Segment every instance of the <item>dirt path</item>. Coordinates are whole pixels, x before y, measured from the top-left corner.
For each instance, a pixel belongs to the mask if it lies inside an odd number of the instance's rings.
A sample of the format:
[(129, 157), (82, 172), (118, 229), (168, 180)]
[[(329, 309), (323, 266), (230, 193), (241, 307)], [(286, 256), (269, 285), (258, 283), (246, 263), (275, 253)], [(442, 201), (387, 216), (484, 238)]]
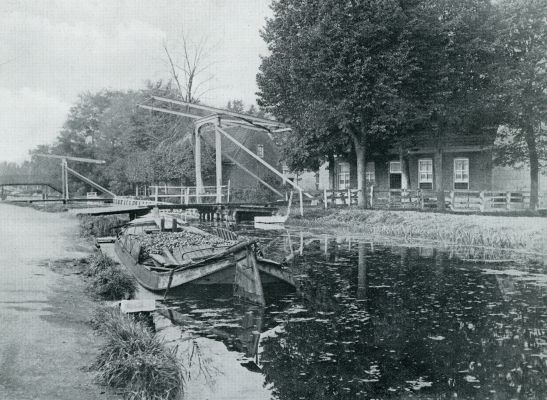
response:
[(93, 383), (93, 374), (85, 369), (93, 360), (100, 342), (87, 323), (94, 305), (84, 292), (84, 283), (76, 268), (69, 262), (58, 261), (83, 257), (91, 249), (78, 238), (77, 219), (65, 215), (44, 213), (28, 208), (0, 205), (0, 399), (12, 400), (25, 399), (111, 399), (116, 398)]

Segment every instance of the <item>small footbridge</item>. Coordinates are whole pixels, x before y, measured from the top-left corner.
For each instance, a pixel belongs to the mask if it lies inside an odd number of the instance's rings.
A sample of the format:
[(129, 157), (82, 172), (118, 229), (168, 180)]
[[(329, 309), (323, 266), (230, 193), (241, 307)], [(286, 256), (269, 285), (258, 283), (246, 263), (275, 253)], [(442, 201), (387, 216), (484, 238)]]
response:
[(8, 187), (13, 188), (28, 188), (35, 187), (40, 189), (45, 199), (46, 198), (51, 195), (58, 196), (62, 194), (62, 189), (59, 183), (44, 175), (0, 175), (0, 191), (2, 194), (2, 200), (6, 194), (4, 188)]

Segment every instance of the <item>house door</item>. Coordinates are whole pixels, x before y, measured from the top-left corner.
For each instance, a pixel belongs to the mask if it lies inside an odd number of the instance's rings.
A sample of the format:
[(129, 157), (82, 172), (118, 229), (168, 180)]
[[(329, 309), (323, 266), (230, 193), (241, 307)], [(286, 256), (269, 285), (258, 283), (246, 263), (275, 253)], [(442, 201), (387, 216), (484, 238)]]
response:
[(402, 176), (401, 163), (398, 161), (393, 161), (389, 163), (389, 188), (392, 189), (401, 189), (402, 187)]

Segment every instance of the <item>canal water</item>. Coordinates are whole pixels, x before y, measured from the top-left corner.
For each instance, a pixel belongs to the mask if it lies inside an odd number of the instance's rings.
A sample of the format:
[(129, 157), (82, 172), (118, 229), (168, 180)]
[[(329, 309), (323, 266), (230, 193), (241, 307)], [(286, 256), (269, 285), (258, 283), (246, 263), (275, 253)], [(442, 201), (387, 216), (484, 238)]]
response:
[(266, 286), (267, 305), (263, 308), (247, 306), (234, 301), (230, 286), (189, 286), (173, 291), (165, 302), (169, 308), (155, 316), (157, 330), (186, 354), (186, 390), (188, 398), (243, 399), (433, 399), (448, 398), (471, 399), (547, 399), (547, 277), (544, 265), (533, 261), (496, 263), (490, 255), (488, 260), (462, 261), (453, 251), (381, 245), (370, 241), (324, 235), (314, 235), (287, 230), (265, 231), (244, 228), (241, 233), (260, 237), (261, 247), (266, 257), (279, 260), (288, 257), (287, 267), (293, 271), (298, 282), (297, 290), (283, 285)]

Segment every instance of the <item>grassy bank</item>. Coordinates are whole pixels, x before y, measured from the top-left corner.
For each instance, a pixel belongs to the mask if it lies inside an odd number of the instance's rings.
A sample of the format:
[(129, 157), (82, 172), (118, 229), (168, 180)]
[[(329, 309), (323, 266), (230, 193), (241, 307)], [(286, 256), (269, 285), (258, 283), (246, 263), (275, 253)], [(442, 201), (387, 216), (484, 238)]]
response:
[(97, 371), (97, 379), (99, 383), (120, 390), (126, 399), (135, 400), (169, 400), (181, 398), (183, 386), (183, 369), (176, 355), (177, 348), (169, 349), (162, 340), (158, 338), (146, 323), (133, 316), (120, 313), (117, 309), (104, 307), (97, 310), (92, 321), (93, 325), (106, 339), (92, 368)]
[(399, 241), (410, 242), (421, 240), (438, 242), (444, 245), (479, 246), (503, 249), (511, 249), (543, 254), (547, 254), (547, 218), (535, 217), (517, 217), (447, 214), (427, 212), (408, 211), (361, 210), (355, 209), (309, 210), (304, 217), (292, 216), (289, 221), (290, 225), (308, 228), (312, 230), (319, 229), (328, 231), (334, 234), (351, 234), (393, 238)]

